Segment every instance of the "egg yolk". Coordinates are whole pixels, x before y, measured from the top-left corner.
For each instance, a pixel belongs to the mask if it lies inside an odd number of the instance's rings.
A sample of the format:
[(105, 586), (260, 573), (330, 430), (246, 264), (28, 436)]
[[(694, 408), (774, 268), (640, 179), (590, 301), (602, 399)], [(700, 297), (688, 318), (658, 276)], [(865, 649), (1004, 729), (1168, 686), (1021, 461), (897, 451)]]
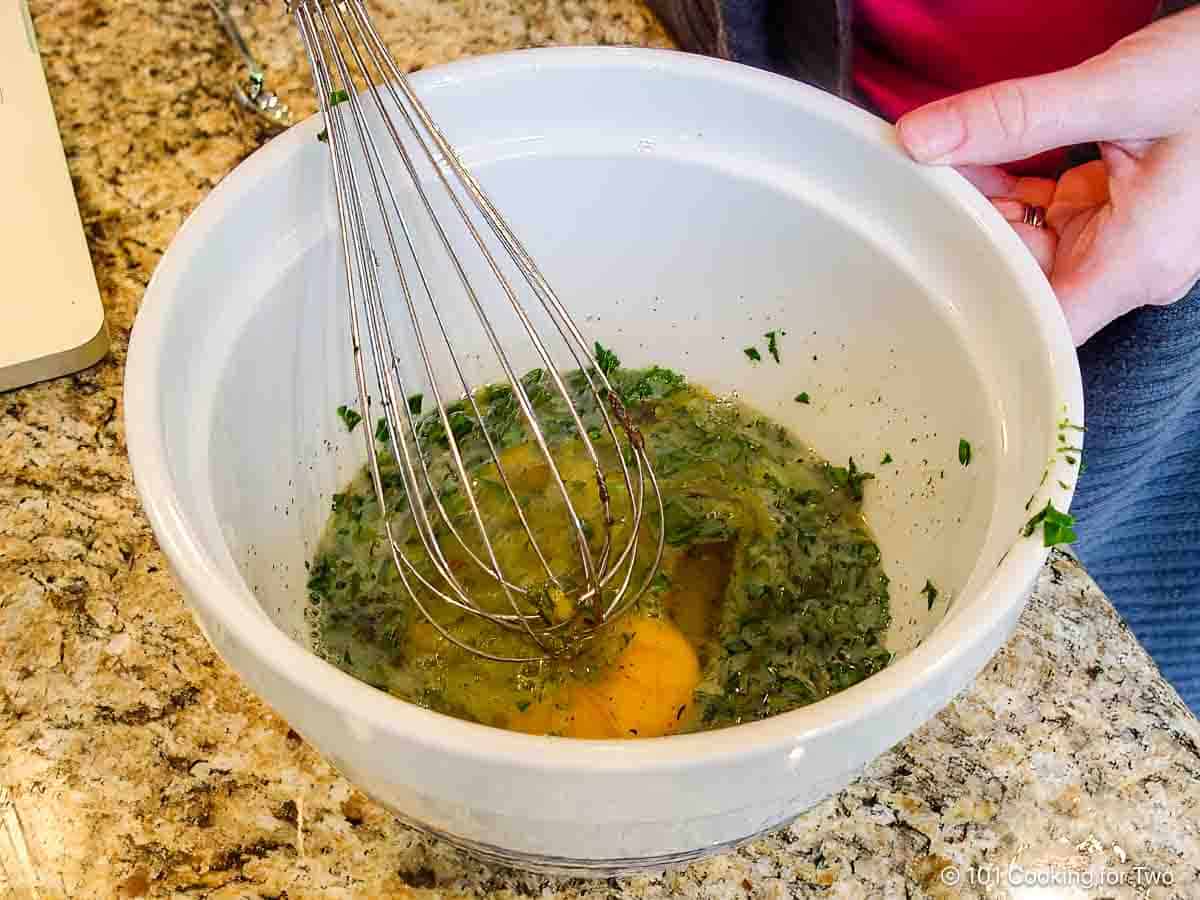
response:
[(694, 692), (700, 680), (700, 667), (696, 652), (680, 630), (668, 621), (640, 616), (619, 623), (605, 639), (618, 649), (611, 665), (595, 681), (570, 681), (556, 695), (531, 706), (511, 720), (508, 727), (531, 734), (552, 734), (589, 739), (638, 738), (664, 736), (681, 730), (689, 720)]

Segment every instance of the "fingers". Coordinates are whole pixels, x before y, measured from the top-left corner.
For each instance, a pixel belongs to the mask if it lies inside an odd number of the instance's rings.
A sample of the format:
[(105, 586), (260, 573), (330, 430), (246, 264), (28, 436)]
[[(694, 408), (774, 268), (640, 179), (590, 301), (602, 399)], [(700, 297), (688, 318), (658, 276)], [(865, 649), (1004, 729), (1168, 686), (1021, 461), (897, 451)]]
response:
[(977, 189), (984, 196), (990, 198), (1013, 196), (1016, 184), (1019, 179), (997, 166), (968, 166), (957, 166), (957, 171)]
[(1046, 222), (1059, 233), (1063, 234), (1071, 221), (1082, 212), (1104, 205), (1109, 199), (1109, 180), (1107, 167), (1103, 161), (1098, 160), (1070, 169), (1061, 176), (1050, 200), (1045, 204), (1047, 208)]
[(1013, 228), (1026, 245), (1045, 274), (1050, 277), (1053, 270), (1058, 241), (1057, 235), (1051, 230), (1047, 228), (1036, 227), (1018, 222), (1013, 224)]
[(1018, 179), (1013, 196), (1027, 204), (1043, 207), (1048, 207), (1053, 199), (1057, 184), (1055, 180), (1047, 178), (1038, 178), (1027, 177)]
[(992, 202), (997, 209), (1012, 226), (1014, 230), (1026, 245), (1044, 272), (1049, 276), (1052, 272), (1058, 244), (1058, 237), (1052, 230), (1027, 224), (1023, 221), (1027, 207), (1024, 201), (1001, 199)]
[(1011, 175), (1001, 168), (993, 166), (963, 166), (956, 168), (979, 192), (990, 199), (1002, 198), (1019, 200), (1037, 206), (1049, 206), (1057, 184), (1053, 178), (1018, 177)]
[(1099, 205), (1109, 201), (1109, 182), (1107, 166), (1103, 160), (1096, 160), (1069, 169), (1061, 175), (1056, 184), (1052, 202), (1066, 202)]
[(1012, 226), (1047, 275), (1051, 274), (1058, 241), (1054, 232), (1046, 228), (1040, 228), (1024, 223), (1028, 206), (1048, 207), (1053, 199), (1056, 183), (1053, 179), (1013, 177), (997, 167), (961, 167), (959, 172), (985, 195), (992, 199), (993, 204)]

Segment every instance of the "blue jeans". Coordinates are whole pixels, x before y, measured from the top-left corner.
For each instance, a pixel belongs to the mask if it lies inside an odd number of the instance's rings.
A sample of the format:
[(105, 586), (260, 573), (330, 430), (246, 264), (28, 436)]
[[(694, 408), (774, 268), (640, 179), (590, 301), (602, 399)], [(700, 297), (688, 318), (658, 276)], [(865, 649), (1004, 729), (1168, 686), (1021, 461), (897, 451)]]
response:
[(1112, 323), (1078, 350), (1084, 383), (1087, 432), (1085, 446), (1086, 467), (1071, 511), (1079, 521), (1076, 553), (1192, 710), (1200, 715), (1200, 283), (1184, 299), (1170, 306), (1142, 308)]

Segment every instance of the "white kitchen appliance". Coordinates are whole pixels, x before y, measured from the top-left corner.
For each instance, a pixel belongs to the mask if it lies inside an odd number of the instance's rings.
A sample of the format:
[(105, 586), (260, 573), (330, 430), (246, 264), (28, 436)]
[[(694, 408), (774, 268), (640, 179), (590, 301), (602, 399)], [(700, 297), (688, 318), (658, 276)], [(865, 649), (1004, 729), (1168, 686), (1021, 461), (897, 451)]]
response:
[(0, 6), (0, 197), (0, 388), (1, 392), (81, 370), (99, 361), (108, 350), (104, 313), (32, 25), (24, 0)]

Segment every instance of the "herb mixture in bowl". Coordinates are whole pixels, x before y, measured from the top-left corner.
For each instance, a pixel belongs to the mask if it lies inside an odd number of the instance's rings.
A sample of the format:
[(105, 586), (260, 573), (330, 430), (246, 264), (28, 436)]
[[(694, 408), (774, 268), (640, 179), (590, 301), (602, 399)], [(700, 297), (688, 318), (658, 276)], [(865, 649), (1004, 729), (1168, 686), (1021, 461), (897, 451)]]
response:
[[(600, 347), (599, 361), (645, 438), (664, 499), (665, 548), (660, 571), (630, 611), (573, 655), (521, 664), (485, 660), (448, 642), (415, 608), (395, 568), (367, 468), (334, 498), (332, 514), (311, 566), (308, 585), (315, 645), (326, 659), (363, 681), (411, 702), (463, 719), (524, 732), (586, 738), (648, 737), (730, 726), (795, 709), (849, 687), (884, 667), (892, 656), (883, 645), (889, 622), (888, 580), (862, 514), (863, 482), (872, 477), (854, 466), (833, 466), (806, 448), (784, 428), (734, 400), (719, 399), (664, 367), (628, 371)], [(492, 384), (474, 394), (482, 417), (534, 534), (563, 535), (543, 549), (553, 564), (578, 553), (563, 520), (564, 507), (541, 453), (529, 439), (510, 387)], [(498, 478), (478, 423), (461, 401), (449, 409), (449, 419), (502, 568), (514, 582), (532, 587), (545, 578)], [(564, 401), (541, 369), (522, 377), (572, 501), (585, 523), (601, 521), (592, 467)], [(471, 532), (473, 521), (454, 478), (445, 430), (437, 415), (425, 413), (418, 427), (442, 505), (463, 534)], [(388, 451), (386, 424), (376, 429), (386, 500), (404, 553), (434, 585), (439, 579), (410, 521), (399, 467)], [(458, 611), (426, 589), (421, 601), (448, 631), (496, 655), (528, 653), (527, 638)], [(441, 542), (452, 570), (483, 608), (507, 611), (509, 601), (453, 540)], [(566, 377), (585, 428), (601, 428), (601, 416), (581, 371)], [(657, 509), (644, 519), (632, 584), (641, 584), (658, 543)], [(619, 466), (606, 466), (616, 515), (628, 501)], [(556, 599), (531, 589), (549, 617), (570, 612), (555, 608)]]

